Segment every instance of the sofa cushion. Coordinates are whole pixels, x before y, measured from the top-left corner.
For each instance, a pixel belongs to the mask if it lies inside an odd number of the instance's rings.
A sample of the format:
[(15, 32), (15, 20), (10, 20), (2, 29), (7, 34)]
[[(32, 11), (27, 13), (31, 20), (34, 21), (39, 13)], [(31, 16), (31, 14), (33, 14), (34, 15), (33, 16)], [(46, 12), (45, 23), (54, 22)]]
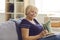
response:
[(5, 21), (7, 22), (0, 23), (0, 40), (18, 40), (18, 36), (17, 35), (15, 23), (11, 21)]

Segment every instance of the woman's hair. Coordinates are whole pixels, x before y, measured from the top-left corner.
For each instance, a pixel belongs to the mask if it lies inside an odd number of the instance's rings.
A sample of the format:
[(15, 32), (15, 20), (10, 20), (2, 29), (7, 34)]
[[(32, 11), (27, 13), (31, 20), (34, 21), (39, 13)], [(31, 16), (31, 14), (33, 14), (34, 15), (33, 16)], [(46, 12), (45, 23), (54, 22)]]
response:
[(33, 11), (37, 12), (38, 10), (35, 6), (29, 5), (26, 7), (25, 13), (26, 15), (30, 12)]

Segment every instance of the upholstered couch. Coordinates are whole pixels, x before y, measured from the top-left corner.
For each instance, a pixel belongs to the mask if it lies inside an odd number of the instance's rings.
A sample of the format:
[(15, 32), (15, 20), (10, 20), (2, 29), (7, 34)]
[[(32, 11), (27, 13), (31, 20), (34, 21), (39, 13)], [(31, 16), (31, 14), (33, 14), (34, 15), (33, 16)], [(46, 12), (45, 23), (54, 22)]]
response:
[(0, 23), (0, 40), (18, 40), (18, 32), (17, 34), (18, 29), (17, 26), (22, 22), (20, 21), (24, 18), (22, 18), (18, 20), (11, 19), (11, 20)]
[(18, 38), (16, 30), (16, 26), (14, 22), (12, 21), (8, 21), (6, 22), (0, 23), (0, 40), (18, 40)]
[[(16, 23), (19, 24), (20, 23), (22, 19), (18, 20), (11, 20), (1, 23), (0, 24), (0, 40), (18, 40), (18, 36), (16, 26), (17, 28)], [(48, 21), (47, 23), (43, 25), (45, 28), (46, 30), (46, 27), (49, 28), (46, 26), (50, 23)], [(47, 29), (48, 30), (49, 32), (49, 29)]]

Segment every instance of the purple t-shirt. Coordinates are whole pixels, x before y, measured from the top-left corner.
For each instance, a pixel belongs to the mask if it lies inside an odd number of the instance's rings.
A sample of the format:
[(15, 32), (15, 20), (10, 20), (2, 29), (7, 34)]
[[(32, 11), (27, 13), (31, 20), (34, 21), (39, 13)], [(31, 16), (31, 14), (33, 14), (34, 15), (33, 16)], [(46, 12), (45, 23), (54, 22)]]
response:
[(43, 32), (43, 27), (38, 23), (36, 19), (34, 19), (34, 22), (37, 24), (32, 24), (32, 23), (25, 19), (24, 18), (20, 24), (20, 28), (28, 28), (29, 30), (29, 36), (34, 36), (39, 34), (39, 32), (40, 34), (42, 30)]

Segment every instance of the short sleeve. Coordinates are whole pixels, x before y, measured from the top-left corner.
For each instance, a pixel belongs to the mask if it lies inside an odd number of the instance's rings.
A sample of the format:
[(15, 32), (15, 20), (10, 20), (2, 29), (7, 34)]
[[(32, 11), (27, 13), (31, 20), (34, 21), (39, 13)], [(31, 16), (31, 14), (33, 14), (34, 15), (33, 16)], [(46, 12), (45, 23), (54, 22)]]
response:
[(20, 24), (20, 28), (30, 28), (30, 25), (26, 24)]

